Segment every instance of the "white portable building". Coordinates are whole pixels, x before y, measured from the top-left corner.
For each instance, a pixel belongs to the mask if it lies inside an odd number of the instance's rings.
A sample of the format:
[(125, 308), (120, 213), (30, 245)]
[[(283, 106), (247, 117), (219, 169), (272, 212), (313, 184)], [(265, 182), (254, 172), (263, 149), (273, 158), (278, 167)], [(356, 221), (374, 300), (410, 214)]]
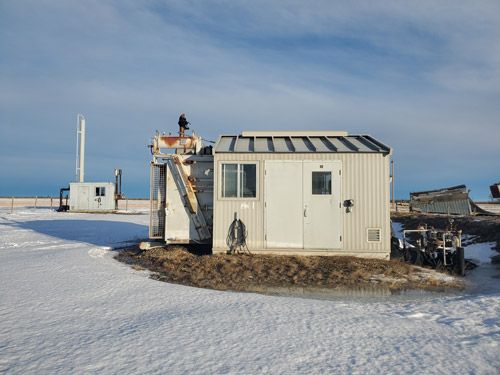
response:
[(115, 184), (110, 182), (75, 182), (70, 184), (70, 211), (91, 212), (99, 211), (104, 212), (112, 212), (115, 208)]
[(338, 255), (350, 255), (388, 259), (390, 255), (390, 148), (368, 135), (349, 135), (345, 132), (319, 131), (300, 132), (243, 132), (240, 136), (228, 135), (220, 137), (213, 150), (214, 164), (213, 225), (213, 253), (228, 251), (227, 238), (233, 222), (238, 218), (244, 225), (248, 250), (253, 253)]

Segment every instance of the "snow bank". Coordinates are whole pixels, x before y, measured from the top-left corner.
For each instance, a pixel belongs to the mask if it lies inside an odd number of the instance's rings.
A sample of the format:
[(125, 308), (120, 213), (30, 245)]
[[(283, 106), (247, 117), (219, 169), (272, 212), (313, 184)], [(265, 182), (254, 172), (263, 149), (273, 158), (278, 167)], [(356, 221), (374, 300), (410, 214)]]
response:
[[(347, 372), (370, 373), (496, 373), (499, 367), (500, 293), (497, 284), (460, 295), (439, 295), (403, 296), (399, 298), (317, 300), (204, 290), (159, 282), (149, 279), (147, 273), (135, 271), (113, 259), (110, 248), (146, 237), (148, 216), (104, 215), (57, 213), (46, 210), (24, 210), (9, 214), (0, 210), (0, 373), (144, 373), (330, 373)], [(485, 268), (494, 273), (494, 267), (485, 265), (474, 271), (478, 276)]]

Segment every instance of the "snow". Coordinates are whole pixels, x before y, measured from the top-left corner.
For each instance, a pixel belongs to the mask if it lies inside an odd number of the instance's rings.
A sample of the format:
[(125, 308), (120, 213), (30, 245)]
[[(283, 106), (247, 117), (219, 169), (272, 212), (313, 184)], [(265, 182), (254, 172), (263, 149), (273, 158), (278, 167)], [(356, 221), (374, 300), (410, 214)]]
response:
[(487, 264), (491, 262), (491, 257), (500, 254), (496, 251), (492, 249), (496, 244), (492, 242), (493, 243), (478, 243), (467, 246), (464, 252), (466, 257), (474, 260), (480, 264)]
[[(19, 374), (42, 373), (219, 373), (360, 373), (497, 373), (499, 368), (500, 304), (499, 270), (489, 263), (483, 264), (467, 276), (471, 287), (463, 292), (451, 294), (412, 294), (372, 298), (339, 297), (330, 300), (269, 296), (256, 294), (214, 291), (169, 284), (150, 279), (146, 271), (137, 271), (114, 260), (112, 249), (147, 236), (148, 215), (104, 215), (57, 213), (42, 209), (22, 209), (14, 212), (0, 211), (0, 373)], [(472, 246), (471, 253), (486, 254), (491, 243)]]
[(404, 228), (402, 223), (394, 221), (391, 222), (391, 223), (394, 234), (399, 238), (402, 238), (403, 236), (403, 232)]

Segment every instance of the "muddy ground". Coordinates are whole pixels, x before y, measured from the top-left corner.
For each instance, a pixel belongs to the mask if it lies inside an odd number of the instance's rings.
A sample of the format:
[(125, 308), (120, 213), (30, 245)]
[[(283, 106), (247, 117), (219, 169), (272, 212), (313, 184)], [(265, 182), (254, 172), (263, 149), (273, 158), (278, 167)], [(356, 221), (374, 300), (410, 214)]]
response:
[[(388, 290), (392, 292), (413, 289), (439, 291), (462, 288), (464, 284), (462, 279), (428, 269), (413, 266), (398, 260), (389, 260), (366, 259), (351, 257), (314, 256), (242, 255), (203, 255), (198, 249), (175, 246), (165, 246), (142, 251), (137, 248), (131, 248), (120, 251), (116, 258), (138, 269), (146, 269), (152, 271), (151, 277), (161, 281), (218, 290), (257, 291), (300, 288), (328, 290)], [(468, 235), (467, 244), (475, 242), (500, 242), (500, 217), (485, 216), (465, 217), (453, 216), (453, 225)], [(421, 222), (439, 229), (444, 229), (450, 224), (448, 215), (435, 215), (408, 213), (393, 213), (391, 220), (401, 222), (406, 229), (415, 229)]]
[(351, 257), (313, 256), (244, 255), (198, 255), (190, 253), (185, 247), (170, 247), (154, 248), (143, 252), (137, 248), (127, 249), (119, 253), (116, 258), (121, 261), (132, 265), (137, 269), (147, 269), (153, 272), (152, 277), (161, 281), (218, 290), (259, 291), (305, 288), (309, 290), (355, 290), (367, 292), (379, 290), (394, 292), (411, 289), (420, 289), (438, 291), (462, 288), (462, 280), (433, 271), (412, 266), (398, 261), (387, 261), (375, 259), (366, 259)]
[[(203, 254), (199, 249), (176, 246), (165, 246), (142, 251), (137, 248), (131, 248), (120, 251), (116, 258), (138, 269), (146, 269), (152, 271), (151, 277), (161, 281), (218, 290), (255, 291), (301, 288), (321, 290), (388, 290), (392, 292), (413, 289), (439, 291), (463, 288), (462, 279), (432, 270), (416, 267), (397, 260), (388, 261), (350, 257), (254, 255), (227, 255), (223, 254), (211, 255)], [(469, 217), (453, 216), (453, 225), (468, 235), (467, 243), (480, 242), (500, 242), (500, 217), (481, 216)], [(448, 215), (435, 215), (408, 213), (393, 213), (391, 220), (401, 222), (406, 229), (415, 229), (421, 222), (439, 229), (444, 229), (450, 224)]]

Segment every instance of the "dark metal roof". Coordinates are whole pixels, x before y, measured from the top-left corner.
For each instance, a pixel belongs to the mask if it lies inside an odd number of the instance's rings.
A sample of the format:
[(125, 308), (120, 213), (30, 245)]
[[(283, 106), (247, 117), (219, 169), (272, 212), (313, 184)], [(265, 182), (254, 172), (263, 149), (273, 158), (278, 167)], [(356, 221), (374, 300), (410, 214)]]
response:
[(390, 147), (385, 145), (368, 135), (349, 135), (345, 132), (333, 132), (312, 131), (308, 132), (244, 132), (240, 135), (224, 135), (219, 138), (214, 148), (214, 153), (380, 153), (387, 154), (391, 151)]
[(414, 200), (427, 201), (444, 201), (453, 200), (468, 199), (468, 191), (465, 185), (458, 185), (453, 187), (417, 192), (410, 192), (410, 199)]

